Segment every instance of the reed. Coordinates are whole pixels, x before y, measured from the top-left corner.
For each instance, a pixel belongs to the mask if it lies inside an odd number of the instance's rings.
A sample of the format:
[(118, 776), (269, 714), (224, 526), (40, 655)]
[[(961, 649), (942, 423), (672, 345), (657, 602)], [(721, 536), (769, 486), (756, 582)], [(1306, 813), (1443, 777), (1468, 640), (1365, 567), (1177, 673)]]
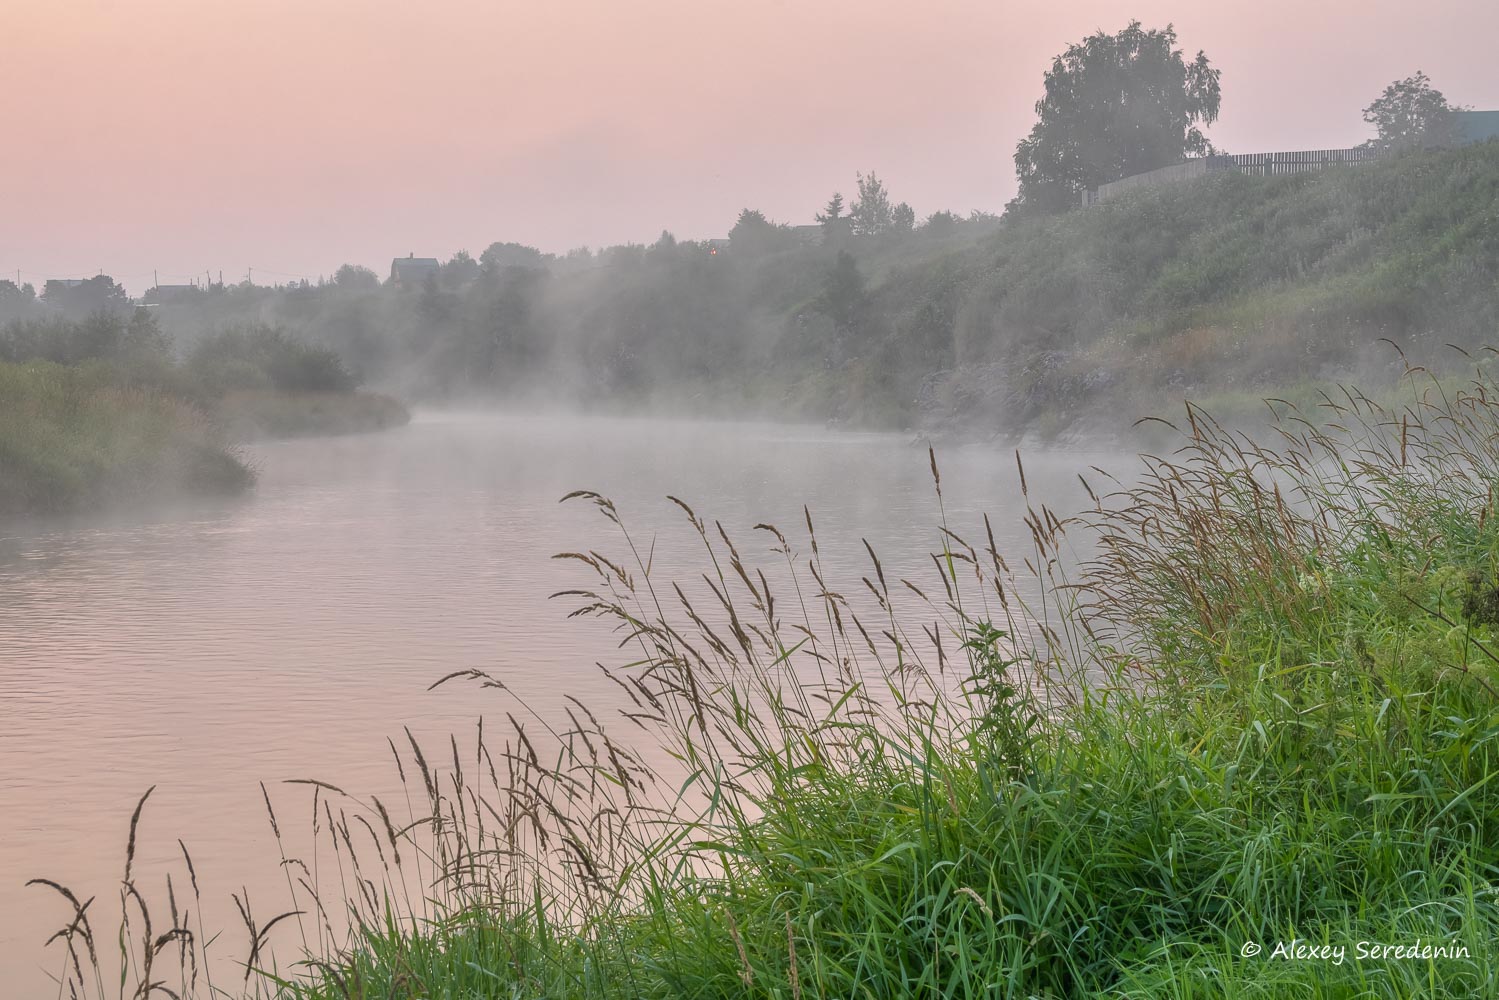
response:
[[(246, 989), (290, 1000), (355, 997), (1474, 996), (1498, 992), (1499, 643), (1490, 609), (1499, 598), (1499, 392), (1489, 360), (1475, 360), (1472, 381), (1455, 387), (1411, 367), (1402, 404), (1380, 404), (1350, 386), (1308, 414), (1290, 407), (1267, 440), (1228, 431), (1191, 406), (1172, 452), (1142, 457), (1138, 477), (1084, 476), (1095, 507), (1063, 517), (1027, 497), (1028, 552), (1000, 554), (986, 521), (975, 545), (957, 525), (937, 525), (930, 579), (893, 578), (871, 547), (868, 572), (852, 586), (828, 578), (810, 511), (794, 532), (759, 524), (754, 546), (675, 499), (702, 552), (698, 579), (668, 580), (611, 499), (582, 490), (563, 500), (592, 505), (617, 534), (616, 549), (564, 552), (586, 581), (557, 596), (618, 634), (622, 663), (599, 667), (627, 706), (605, 715), (570, 697), (554, 711), (524, 705), (498, 677), (470, 668), (433, 684), (469, 684), (506, 705), (507, 731), (393, 750), (407, 814), (320, 782), (282, 791), (311, 797), (314, 853), (283, 916), (258, 925), (246, 905)], [(59, 977), (75, 996), (103, 994), (84, 918), (88, 905), (62, 889), (70, 908)], [(322, 928), (285, 971), (267, 967), (275, 927), (301, 908)], [(1346, 947), (1342, 963), (1274, 958), (1277, 941)], [(1425, 958), (1358, 958), (1358, 942), (1409, 947), (1418, 941), (1444, 949)]]

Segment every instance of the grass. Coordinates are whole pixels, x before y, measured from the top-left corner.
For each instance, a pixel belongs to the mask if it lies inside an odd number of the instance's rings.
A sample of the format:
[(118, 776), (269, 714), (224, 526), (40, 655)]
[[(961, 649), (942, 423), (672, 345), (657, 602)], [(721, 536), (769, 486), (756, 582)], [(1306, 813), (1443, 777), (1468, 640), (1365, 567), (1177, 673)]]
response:
[[(1266, 179), (1228, 173), (1135, 193), (1083, 210), (1007, 225), (980, 247), (872, 288), (873, 313), (891, 321), (866, 332), (867, 369), (893, 379), (897, 404), (911, 408), (935, 364), (959, 396), (976, 396), (965, 417), (980, 430), (1010, 434), (1078, 425), (1096, 434), (1116, 424), (1115, 415), (1160, 412), (1161, 400), (1201, 399), (1214, 394), (1277, 395), (1300, 382), (1358, 381), (1369, 388), (1391, 389), (1401, 374), (1397, 356), (1379, 342), (1388, 337), (1437, 364), (1442, 343), (1485, 344), (1499, 329), (1499, 226), (1494, 225), (1499, 186), (1499, 142), (1393, 158), (1357, 168)], [(856, 394), (865, 373), (854, 369), (837, 391)], [(985, 365), (999, 365), (1005, 376), (996, 386), (982, 378)], [(930, 419), (948, 416), (946, 409), (917, 408)]]
[[(759, 526), (771, 556), (760, 566), (720, 526), (679, 505), (703, 548), (700, 580), (664, 580), (612, 501), (585, 491), (565, 499), (594, 505), (618, 533), (618, 557), (591, 550), (563, 554), (592, 581), (561, 596), (618, 630), (626, 663), (605, 670), (627, 708), (604, 717), (570, 696), (558, 714), (511, 704), (510, 727), (435, 748), (390, 745), (407, 797), (399, 806), (311, 782), (313, 854), (285, 855), (290, 906), (264, 924), (244, 908), (243, 993), (293, 1000), (380, 997), (1470, 997), (1499, 993), (1499, 522), (1499, 386), (1481, 368), (1465, 387), (1410, 375), (1405, 401), (1388, 407), (1347, 389), (1330, 424), (1288, 412), (1267, 439), (1231, 434), (1191, 407), (1175, 452), (1151, 458), (1128, 484), (1089, 483), (1097, 506), (1072, 518), (1029, 505), (1032, 549), (1005, 558), (986, 527), (973, 545), (943, 523), (930, 579), (891, 579), (872, 549), (867, 575), (849, 585), (826, 578), (811, 513), (794, 532)], [(171, 937), (153, 937), (127, 861), (120, 946), (137, 991), (203, 995), (201, 942), (172, 906)], [(61, 978), (81, 997), (102, 991), (88, 909), (75, 900), (58, 940)], [(467, 669), (439, 679), (510, 699), (503, 679)], [(170, 984), (145, 963), (175, 947), (195, 957), (169, 966)], [(1284, 957), (1295, 945), (1345, 949), (1342, 960)], [(1414, 951), (1361, 957), (1359, 944)], [(276, 944), (303, 962), (276, 965)]]
[(0, 513), (65, 511), (184, 495), (229, 495), (250, 488), (255, 476), (218, 431), (205, 422), (198, 410), (175, 397), (154, 390), (125, 386), (103, 366), (69, 367), (44, 361), (24, 364), (0, 364)]

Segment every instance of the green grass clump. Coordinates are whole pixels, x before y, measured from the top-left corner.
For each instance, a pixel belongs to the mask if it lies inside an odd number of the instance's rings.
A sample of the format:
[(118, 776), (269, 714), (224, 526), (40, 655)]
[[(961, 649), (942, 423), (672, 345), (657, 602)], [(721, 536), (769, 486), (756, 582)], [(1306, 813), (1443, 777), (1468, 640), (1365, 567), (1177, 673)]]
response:
[[(303, 857), (286, 859), (291, 902), (278, 935), (301, 923), (305, 965), (274, 962), (268, 925), (244, 912), (250, 945), (244, 989), (289, 1000), (359, 997), (1471, 997), (1499, 992), (1499, 658), (1498, 387), (1481, 374), (1457, 393), (1436, 382), (1397, 409), (1345, 392), (1335, 426), (1287, 418), (1269, 443), (1227, 433), (1194, 408), (1181, 447), (1071, 519), (1030, 506), (1032, 548), (1015, 574), (987, 531), (975, 546), (943, 524), (930, 580), (894, 579), (871, 550), (868, 575), (849, 588), (827, 579), (810, 513), (798, 544), (776, 526), (758, 526), (774, 558), (756, 566), (722, 528), (679, 504), (703, 547), (701, 580), (668, 582), (607, 497), (578, 492), (621, 530), (623, 557), (567, 552), (595, 581), (568, 593), (581, 614), (614, 624), (629, 662), (604, 671), (628, 706), (607, 718), (567, 695), (559, 713), (511, 713), (508, 728), (433, 751), (414, 740), (394, 758), (409, 792), (403, 810), (314, 783), (315, 852), (333, 851), (320, 882)], [(506, 698), (504, 680), (468, 669), (437, 681), (472, 683)], [(1296, 947), (1331, 949), (1326, 957), (1285, 957)], [(192, 994), (196, 967), (182, 966), (181, 994)]]
[(172, 394), (128, 385), (105, 365), (67, 366), (41, 361), (20, 364), (0, 364), (0, 512), (59, 512), (183, 495), (215, 495), (240, 493), (253, 483), (254, 475), (213, 427), (206, 424), (197, 410)]

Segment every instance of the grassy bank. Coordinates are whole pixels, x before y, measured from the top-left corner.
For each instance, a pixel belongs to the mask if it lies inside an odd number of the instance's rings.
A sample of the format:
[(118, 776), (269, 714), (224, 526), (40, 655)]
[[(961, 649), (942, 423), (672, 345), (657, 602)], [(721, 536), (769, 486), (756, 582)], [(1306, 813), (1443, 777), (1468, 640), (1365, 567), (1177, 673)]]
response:
[(259, 326), (226, 329), (203, 339), (180, 360), (151, 313), (143, 309), (129, 316), (101, 312), (80, 321), (55, 316), (39, 321), (9, 323), (0, 332), (0, 513), (94, 509), (173, 496), (230, 493), (247, 489), (255, 478), (234, 451), (233, 444), (259, 439), (368, 432), (403, 425), (411, 417), (397, 400), (357, 389), (358, 382), (332, 353), (303, 344), (278, 329)]
[(57, 512), (152, 501), (175, 496), (238, 493), (252, 486), (254, 476), (220, 432), (204, 420), (202, 412), (179, 398), (155, 390), (128, 386), (104, 366), (65, 366), (46, 361), (21, 364), (0, 364), (0, 513)]
[[(951, 324), (938, 340), (944, 372), (925, 380), (915, 371), (900, 377), (898, 398), (920, 400), (917, 408), (934, 427), (974, 426), (1012, 434), (1036, 429), (1048, 437), (1160, 411), (1161, 401), (1237, 394), (1253, 401), (1309, 383), (1357, 382), (1367, 390), (1388, 391), (1404, 368), (1390, 341), (1444, 371), (1462, 371), (1465, 361), (1442, 346), (1487, 344), (1499, 327), (1499, 142), (1398, 157), (1354, 169), (1264, 179), (1230, 174), (1130, 194), (1095, 207), (1008, 227), (946, 283)], [(928, 293), (944, 286), (940, 272), (914, 271), (905, 281)], [(925, 300), (891, 286), (891, 307)], [(879, 346), (881, 354), (896, 359), (903, 346), (893, 342)]]
[[(1226, 997), (1479, 996), (1499, 990), (1499, 568), (1499, 385), (1484, 378), (1445, 396), (1426, 381), (1396, 410), (1349, 393), (1338, 431), (1286, 422), (1271, 446), (1224, 434), (1199, 411), (1171, 460), (1146, 459), (1142, 476), (1073, 519), (1031, 508), (1033, 550), (1004, 559), (983, 527), (941, 533), (930, 579), (894, 580), (873, 554), (863, 581), (827, 580), (811, 520), (736, 541), (683, 505), (684, 529), (701, 537), (705, 578), (664, 581), (612, 502), (584, 493), (619, 534), (617, 559), (591, 550), (567, 555), (591, 581), (568, 593), (581, 612), (619, 629), (625, 664), (605, 671), (631, 707), (604, 717), (572, 698), (529, 716), (498, 680), (468, 669), (438, 682), (477, 685), (509, 713), (510, 729), (395, 754), (408, 797), (397, 805), (312, 785), (315, 853), (287, 858), (291, 898), (276, 921), (247, 914), (247, 991), (301, 1000), (352, 997)], [(61, 937), (77, 954), (81, 993), (90, 992), (82, 914)], [(191, 994), (198, 966), (172, 958), (169, 986)], [(1095, 555), (1063, 579), (1064, 554), (1079, 545)], [(298, 923), (313, 961), (295, 967)], [(277, 798), (287, 844), (288, 791)]]

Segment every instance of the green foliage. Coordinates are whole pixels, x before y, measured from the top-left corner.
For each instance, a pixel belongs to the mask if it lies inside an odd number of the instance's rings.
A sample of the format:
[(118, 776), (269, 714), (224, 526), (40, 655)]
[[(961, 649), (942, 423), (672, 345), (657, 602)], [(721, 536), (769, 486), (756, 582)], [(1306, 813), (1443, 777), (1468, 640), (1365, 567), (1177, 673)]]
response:
[(192, 379), (217, 394), (240, 389), (273, 389), (285, 392), (351, 392), (357, 384), (334, 352), (302, 343), (282, 329), (261, 325), (223, 331), (200, 342), (188, 357), (187, 368)]
[[(1138, 416), (1160, 411), (1160, 399), (1237, 392), (1256, 400), (1308, 381), (1331, 383), (1353, 371), (1370, 392), (1390, 387), (1401, 368), (1385, 337), (1444, 366), (1462, 362), (1437, 353), (1444, 342), (1473, 350), (1499, 330), (1499, 228), (1493, 224), (1499, 188), (1499, 146), (1471, 146), (1287, 178), (1256, 178), (1227, 174), (1124, 196), (1063, 217), (1015, 221), (996, 239), (966, 285), (964, 311), (952, 332), (957, 361), (964, 365), (1002, 364), (1010, 373), (1008, 397), (987, 417), (1000, 426), (1027, 426), (1044, 412), (1082, 421), (1112, 409)], [(1036, 373), (1028, 384), (1016, 380), (1027, 369)]]
[(1134, 20), (1116, 35), (1097, 32), (1058, 55), (1044, 77), (1045, 94), (1036, 106), (1039, 121), (1017, 147), (1015, 161), (1020, 187), (1016, 205), (1025, 210), (1056, 211), (1077, 205), (1080, 192), (1114, 180), (1180, 161), (1185, 155), (1206, 153), (1211, 146), (1199, 127), (1216, 121), (1220, 104), (1219, 70), (1213, 69), (1201, 51), (1190, 63), (1184, 59), (1173, 28), (1145, 30)]
[(195, 494), (233, 494), (249, 488), (254, 475), (200, 411), (175, 396), (123, 384), (115, 370), (99, 363), (73, 368), (44, 360), (23, 364), (0, 363), (0, 514), (58, 512)]
[(1450, 106), (1442, 92), (1432, 87), (1426, 73), (1418, 71), (1415, 75), (1391, 83), (1377, 99), (1364, 109), (1363, 120), (1376, 129), (1377, 136), (1365, 145), (1380, 149), (1394, 151), (1409, 149), (1441, 148), (1455, 145), (1459, 137), (1452, 113), (1463, 109)]
[(63, 280), (50, 280), (46, 282), (41, 297), (42, 301), (71, 316), (82, 316), (101, 311), (112, 312), (122, 312), (129, 309), (130, 303), (128, 293), (111, 278), (102, 274), (88, 279), (75, 281)]
[(887, 190), (872, 170), (868, 175), (857, 174), (858, 197), (849, 209), (849, 218), (853, 235), (860, 236), (877, 236), (890, 232), (895, 222)]
[(543, 266), (548, 258), (535, 248), (511, 242), (497, 242), (492, 244), (481, 253), (479, 264), (483, 271), (489, 274), (495, 274), (511, 267), (533, 268)]
[(840, 192), (835, 192), (830, 198), (823, 211), (815, 215), (815, 220), (822, 228), (825, 241), (842, 235), (842, 230), (847, 221), (843, 213), (844, 207), (844, 198)]
[(481, 265), (471, 257), (466, 250), (460, 250), (447, 262), (441, 266), (440, 281), (443, 287), (449, 289), (460, 289), (477, 279), (481, 272)]
[(818, 309), (831, 318), (840, 331), (851, 331), (856, 328), (866, 304), (865, 281), (858, 269), (856, 259), (846, 251), (840, 251), (833, 265), (824, 275), (821, 294), (817, 302)]
[(914, 231), (915, 225), (915, 212), (908, 203), (901, 202), (892, 209), (891, 216), (891, 232), (900, 235), (907, 235)]
[(226, 442), (257, 438), (379, 430), (407, 422), (406, 408), (389, 397), (353, 392), (354, 381), (333, 353), (305, 345), (278, 329), (248, 326), (202, 340), (186, 364), (179, 364), (153, 310), (141, 308), (129, 316), (101, 310), (80, 321), (58, 317), (13, 322), (0, 327), (0, 513), (25, 512), (53, 513), (198, 493), (232, 493), (248, 488), (254, 477)]
[(746, 208), (741, 213), (728, 234), (733, 254), (754, 257), (786, 246), (785, 227), (771, 223), (760, 211)]
[(374, 271), (364, 266), (349, 264), (344, 264), (337, 269), (334, 276), (334, 284), (341, 288), (351, 290), (378, 288), (381, 279)]
[(171, 362), (171, 346), (153, 314), (148, 309), (138, 308), (127, 317), (121, 312), (98, 311), (81, 320), (53, 317), (48, 319), (15, 321), (0, 327), (0, 361), (16, 362), (42, 360), (65, 364), (75, 364), (89, 360), (104, 360), (136, 368), (147, 369)]

